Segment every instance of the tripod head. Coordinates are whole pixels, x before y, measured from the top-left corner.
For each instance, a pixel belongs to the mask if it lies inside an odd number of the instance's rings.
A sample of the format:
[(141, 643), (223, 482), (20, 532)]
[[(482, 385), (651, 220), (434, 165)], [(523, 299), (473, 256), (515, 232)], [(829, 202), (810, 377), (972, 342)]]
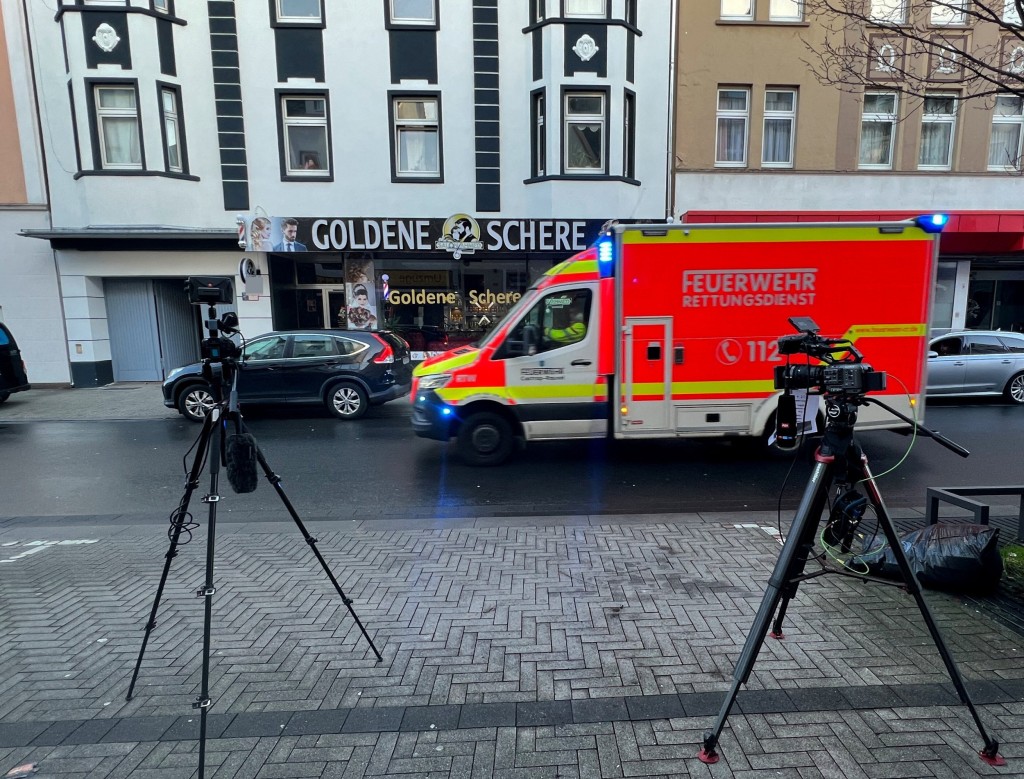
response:
[(238, 318), (236, 312), (226, 312), (218, 317), (216, 304), (232, 304), (234, 300), (233, 280), (229, 277), (189, 277), (185, 283), (185, 290), (191, 304), (208, 307), (204, 325), (207, 335), (201, 342), (201, 357), (203, 365), (203, 374), (213, 387), (215, 399), (219, 402), (223, 400), (225, 385), (233, 385), (236, 375), (237, 361), (241, 355), (241, 350), (229, 336), (238, 333)]

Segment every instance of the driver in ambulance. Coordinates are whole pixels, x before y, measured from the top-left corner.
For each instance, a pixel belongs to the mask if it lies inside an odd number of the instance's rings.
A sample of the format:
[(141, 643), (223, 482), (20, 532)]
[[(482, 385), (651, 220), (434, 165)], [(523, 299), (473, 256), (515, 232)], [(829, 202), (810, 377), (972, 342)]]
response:
[(576, 298), (570, 306), (568, 324), (561, 328), (545, 328), (545, 337), (559, 346), (576, 343), (584, 339), (587, 329), (584, 319), (583, 300)]

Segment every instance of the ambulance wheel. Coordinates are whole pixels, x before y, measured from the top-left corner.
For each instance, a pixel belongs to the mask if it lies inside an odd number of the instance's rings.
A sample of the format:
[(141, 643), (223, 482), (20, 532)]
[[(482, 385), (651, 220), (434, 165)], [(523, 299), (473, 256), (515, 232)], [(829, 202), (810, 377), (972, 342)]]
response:
[(476, 466), (491, 466), (501, 464), (512, 454), (515, 442), (510, 425), (501, 415), (490, 412), (479, 412), (472, 415), (462, 423), (457, 438), (457, 448), (460, 456), (468, 464)]

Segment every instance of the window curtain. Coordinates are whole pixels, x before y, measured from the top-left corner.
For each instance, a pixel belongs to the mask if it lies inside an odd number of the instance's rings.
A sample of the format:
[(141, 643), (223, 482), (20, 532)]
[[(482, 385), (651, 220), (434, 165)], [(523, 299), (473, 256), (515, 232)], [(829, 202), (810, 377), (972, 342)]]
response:
[(919, 164), (923, 166), (948, 166), (952, 125), (947, 123), (925, 123), (922, 128), (922, 137)]
[(439, 167), (437, 141), (437, 132), (433, 130), (418, 130), (406, 129), (399, 132), (399, 168), (401, 172), (422, 173), (439, 173)]
[(1021, 124), (998, 123), (993, 125), (988, 157), (988, 167), (1018, 167), (1020, 163), (1019, 157)]
[(862, 122), (860, 154), (859, 162), (863, 164), (886, 165), (891, 163), (889, 157), (892, 135), (892, 125), (887, 122)]
[(139, 139), (139, 130), (137, 118), (103, 118), (103, 134), (107, 163), (118, 165), (141, 165), (141, 153)]
[(766, 119), (764, 128), (763, 151), (764, 156), (763, 161), (767, 163), (791, 163), (790, 155), (791, 143), (791, 121), (787, 119)]
[(718, 139), (717, 160), (721, 162), (743, 162), (744, 155), (745, 119), (739, 118), (718, 118)]

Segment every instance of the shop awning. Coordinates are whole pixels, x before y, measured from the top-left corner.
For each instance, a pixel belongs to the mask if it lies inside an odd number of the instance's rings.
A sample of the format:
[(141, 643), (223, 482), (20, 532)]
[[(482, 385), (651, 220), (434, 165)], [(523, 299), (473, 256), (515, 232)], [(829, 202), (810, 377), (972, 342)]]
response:
[(197, 229), (177, 227), (153, 226), (107, 226), (103, 227), (68, 228), (41, 228), (21, 230), (19, 234), (24, 237), (36, 238), (50, 241), (52, 248), (61, 249), (125, 251), (130, 250), (174, 250), (178, 249), (195, 250), (238, 250), (238, 235), (235, 230), (213, 229)]
[[(960, 254), (1002, 254), (1024, 251), (1024, 211), (958, 211), (948, 212), (950, 219), (942, 234), (940, 248), (943, 255)], [(760, 212), (738, 211), (689, 211), (681, 215), (680, 221), (690, 223), (803, 222), (882, 221), (898, 221), (922, 215), (922, 211), (768, 211)]]

